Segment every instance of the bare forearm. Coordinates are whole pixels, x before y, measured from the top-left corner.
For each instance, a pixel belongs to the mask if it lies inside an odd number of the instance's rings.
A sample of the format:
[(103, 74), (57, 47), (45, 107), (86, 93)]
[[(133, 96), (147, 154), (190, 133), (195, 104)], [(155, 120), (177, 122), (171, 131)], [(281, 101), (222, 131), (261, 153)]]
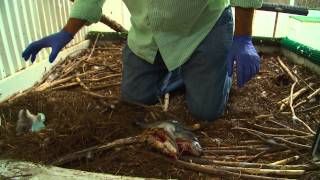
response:
[(74, 34), (74, 35), (85, 25), (86, 21), (84, 20), (72, 18), (69, 18), (67, 23), (63, 29), (64, 31)]
[(250, 8), (246, 8), (236, 7), (235, 10), (235, 34), (236, 36), (247, 35), (252, 35), (252, 25), (254, 13), (254, 9)]

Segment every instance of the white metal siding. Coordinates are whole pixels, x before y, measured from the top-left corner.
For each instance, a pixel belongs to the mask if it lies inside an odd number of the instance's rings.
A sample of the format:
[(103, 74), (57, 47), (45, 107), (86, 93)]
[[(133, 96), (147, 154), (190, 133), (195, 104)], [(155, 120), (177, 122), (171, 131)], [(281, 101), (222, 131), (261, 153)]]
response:
[[(71, 4), (68, 0), (0, 0), (0, 80), (12, 75), (21, 70), (33, 65), (29, 62), (31, 61), (25, 62), (21, 56), (22, 51), (26, 48), (26, 46), (32, 42), (48, 35), (59, 31), (65, 24), (69, 15)], [(68, 46), (71, 46), (82, 41), (87, 31), (85, 27), (74, 39)], [(44, 49), (38, 54), (37, 61), (47, 61), (50, 50), (48, 49)]]

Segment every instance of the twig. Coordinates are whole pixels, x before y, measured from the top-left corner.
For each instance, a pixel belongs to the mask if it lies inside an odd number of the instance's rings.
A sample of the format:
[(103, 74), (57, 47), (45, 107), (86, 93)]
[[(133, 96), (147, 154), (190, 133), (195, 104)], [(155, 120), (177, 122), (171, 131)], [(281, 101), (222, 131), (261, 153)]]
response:
[[(250, 129), (239, 127), (234, 127), (236, 128), (232, 128), (232, 130), (239, 130), (247, 132), (249, 134), (253, 135), (257, 137), (263, 141), (273, 146), (275, 145), (284, 148), (291, 149), (290, 147), (292, 146), (298, 148), (305, 149), (309, 149), (309, 146), (305, 146), (297, 143), (293, 143), (286, 140), (280, 139), (282, 138), (277, 138), (269, 137), (263, 133)], [(280, 141), (285, 144), (282, 144), (276, 141), (276, 140)], [(266, 139), (267, 138), (269, 139)]]
[(320, 105), (318, 105), (308, 108), (298, 111), (296, 112), (302, 113), (311, 111), (320, 107)]
[[(188, 169), (193, 171), (200, 172), (208, 174), (216, 175), (222, 177), (230, 177), (246, 179), (259, 180), (288, 180), (287, 178), (283, 178), (269, 177), (256, 175), (244, 174), (248, 172), (251, 173), (256, 174), (259, 172), (259, 169), (255, 169), (254, 172), (253, 172), (248, 169), (246, 170), (247, 172), (244, 172), (244, 169), (239, 168), (225, 167), (214, 167), (206, 165), (202, 165), (198, 164), (185, 162), (180, 160), (173, 161), (166, 158), (166, 160), (180, 167)], [(300, 174), (305, 171), (298, 171), (298, 174)], [(235, 172), (230, 172), (232, 171), (237, 171)]]
[(78, 75), (75, 79), (76, 79), (76, 80), (82, 88), (83, 88), (87, 91), (91, 90), (83, 83), (79, 77)]
[(303, 100), (295, 105), (294, 104), (294, 108), (296, 108), (302, 105), (303, 104), (304, 104), (309, 101), (314, 97), (319, 94), (320, 94), (320, 88), (316, 90), (309, 95), (308, 95), (306, 99)]
[(90, 87), (91, 90), (99, 90), (112, 87), (114, 86), (118, 86), (122, 83), (119, 82), (115, 82), (117, 83), (107, 84), (101, 85), (93, 87)]
[(115, 21), (104, 15), (102, 15), (100, 19), (100, 23), (101, 22), (117, 32), (127, 32), (127, 30), (120, 24)]
[(296, 116), (295, 111), (292, 105), (293, 105), (293, 96), (292, 98), (294, 88), (297, 83), (296, 81), (292, 86), (291, 88), (290, 99), (290, 107), (292, 114), (292, 120), (294, 121), (296, 120), (303, 124), (311, 133), (315, 135), (316, 134), (306, 123)]
[(317, 95), (320, 94), (320, 88), (317, 89), (306, 98), (309, 100), (310, 100)]
[[(275, 124), (281, 127), (286, 129), (293, 129), (279, 122), (270, 119), (267, 120), (269, 122), (273, 123), (273, 124)], [(304, 132), (301, 132), (304, 133)], [(293, 130), (294, 130), (294, 129)], [(307, 133), (306, 134), (307, 134)]]
[[(281, 104), (280, 111), (283, 111), (286, 106), (290, 104), (290, 101), (292, 98), (292, 102), (294, 100), (304, 93), (308, 90), (308, 87), (303, 87), (303, 88), (294, 93), (292, 92), (293, 94), (291, 95), (290, 93), (290, 96), (278, 102), (278, 104)], [(293, 85), (295, 86), (297, 84), (296, 81)], [(310, 86), (314, 86), (314, 84), (310, 84)]]
[(213, 154), (215, 155), (230, 154), (237, 154), (237, 155), (241, 154), (256, 153), (260, 151), (264, 151), (269, 149), (268, 147), (266, 148), (258, 148), (254, 149), (240, 150), (222, 150), (224, 149), (220, 150), (203, 150), (203, 153)]
[(75, 152), (62, 157), (50, 164), (55, 165), (61, 165), (75, 160), (78, 159), (85, 157), (87, 152), (94, 152), (92, 153), (103, 151), (117, 147), (119, 147), (127, 145), (141, 143), (145, 141), (145, 139), (140, 136), (134, 136), (136, 137), (132, 137), (121, 139), (116, 140), (110, 143), (105, 144), (103, 145), (99, 145), (88, 148), (78, 151)]
[(246, 141), (241, 141), (237, 144), (242, 145), (259, 145), (264, 144), (264, 142), (257, 140), (244, 140)]
[(169, 103), (170, 94), (168, 93), (166, 93), (164, 97), (163, 111), (166, 112), (168, 111)]
[(222, 146), (218, 147), (206, 147), (202, 149), (204, 150), (240, 150), (253, 149), (260, 148), (264, 148), (267, 146), (263, 145), (253, 145), (249, 146), (237, 146), (221, 147)]
[(255, 161), (259, 158), (266, 154), (271, 150), (269, 149), (264, 151), (263, 151), (259, 153), (247, 160), (247, 162), (251, 162)]
[(256, 129), (261, 130), (272, 133), (283, 134), (293, 134), (305, 136), (311, 135), (313, 134), (303, 132), (301, 131), (289, 128), (285, 129), (287, 128), (278, 128), (266, 127), (259, 125), (251, 123), (247, 121), (243, 121), (243, 122), (252, 127)]
[(101, 70), (95, 70), (93, 71), (88, 71), (81, 74), (73, 75), (70, 76), (65, 78), (56, 80), (57, 81), (49, 82), (51, 83), (46, 82), (40, 85), (39, 87), (35, 88), (35, 91), (43, 91), (49, 88), (50, 88), (54, 87), (63, 83), (65, 83), (71, 80), (76, 78), (77, 77), (83, 77), (83, 76), (98, 72)]
[[(308, 164), (306, 165), (292, 165), (280, 164), (286, 162), (284, 159), (283, 162), (280, 162), (279, 160), (279, 164), (275, 164), (271, 163), (272, 164), (255, 163), (243, 162), (237, 162), (223, 161), (204, 159), (195, 157), (187, 156), (182, 156), (181, 159), (182, 160), (187, 162), (198, 163), (196, 164), (212, 165), (212, 164), (222, 166), (240, 167), (245, 168), (254, 168), (269, 169), (273, 169), (292, 170), (309, 170), (315, 167), (313, 166)], [(297, 159), (298, 158), (294, 159), (297, 160)]]
[(100, 78), (90, 79), (83, 79), (83, 81), (88, 81), (95, 82), (105, 80), (110, 78), (119, 77), (122, 75), (120, 74), (113, 74), (111, 75), (105, 76)]
[(86, 60), (83, 62), (97, 66), (101, 66), (106, 68), (113, 72), (118, 72), (116, 71), (110, 67), (110, 66), (99, 63), (92, 62), (87, 60)]
[(301, 149), (307, 149), (305, 150), (311, 149), (311, 146), (297, 143), (293, 142), (290, 141), (279, 137), (273, 137), (274, 139), (279, 141), (283, 143), (292, 147), (295, 147)]
[(76, 86), (80, 85), (79, 84), (78, 82), (72, 82), (70, 83), (56, 87), (55, 87), (50, 90), (60, 90), (70, 88)]
[(297, 160), (300, 159), (300, 156), (296, 156), (298, 155), (294, 156), (288, 158), (273, 162), (274, 163), (269, 163), (272, 165), (285, 165)]
[(287, 176), (285, 177), (292, 176), (298, 176), (302, 175), (307, 171), (303, 170), (291, 170), (269, 169), (251, 168), (234, 167), (230, 167), (224, 166), (218, 169), (224, 170), (227, 170), (235, 172), (240, 172), (250, 174), (261, 175), (278, 176)]
[(76, 67), (84, 61), (87, 60), (85, 61), (89, 61), (91, 57), (92, 56), (96, 46), (98, 40), (100, 36), (100, 33), (99, 33), (96, 38), (90, 53), (88, 57), (87, 58), (83, 58), (79, 60), (70, 67), (69, 66), (69, 70), (62, 75), (61, 76), (60, 78), (63, 78), (70, 74), (74, 69)]
[(277, 59), (282, 68), (285, 70), (293, 81), (294, 82), (298, 82), (298, 80), (296, 76), (292, 74), (292, 73), (289, 69), (283, 62), (278, 55)]

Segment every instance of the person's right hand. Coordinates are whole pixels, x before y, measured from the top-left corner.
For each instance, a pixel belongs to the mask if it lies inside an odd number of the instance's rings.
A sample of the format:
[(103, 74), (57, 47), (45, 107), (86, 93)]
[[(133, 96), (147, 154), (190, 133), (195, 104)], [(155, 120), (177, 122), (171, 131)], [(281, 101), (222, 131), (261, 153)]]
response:
[(73, 38), (73, 34), (62, 30), (62, 31), (59, 32), (48, 36), (41, 39), (32, 43), (26, 48), (22, 54), (22, 56), (25, 60), (26, 62), (31, 56), (31, 60), (32, 64), (34, 62), (39, 51), (43, 48), (51, 47), (51, 53), (49, 57), (49, 62), (52, 63), (56, 58), (61, 49), (67, 45)]

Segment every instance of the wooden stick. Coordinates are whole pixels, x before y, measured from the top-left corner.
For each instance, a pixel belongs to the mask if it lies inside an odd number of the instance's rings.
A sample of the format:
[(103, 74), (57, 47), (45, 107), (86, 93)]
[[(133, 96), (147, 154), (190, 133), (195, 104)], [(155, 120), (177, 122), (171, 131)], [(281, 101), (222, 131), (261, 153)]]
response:
[(263, 145), (259, 144), (261, 145), (242, 146), (237, 146), (221, 147), (204, 147), (203, 150), (240, 150), (253, 149), (260, 148), (264, 148), (267, 146)]
[[(167, 161), (173, 163), (178, 166), (184, 168), (188, 169), (193, 171), (200, 172), (208, 174), (216, 175), (222, 177), (233, 177), (239, 179), (239, 178), (242, 179), (261, 180), (289, 180), (286, 178), (282, 178), (270, 177), (255, 175), (246, 174), (242, 171), (238, 169), (219, 168), (205, 165), (201, 165), (193, 163), (190, 163), (179, 160), (174, 161), (167, 158), (166, 159)], [(231, 170), (237, 171), (235, 172), (231, 172)], [(299, 175), (301, 173), (300, 171)], [(256, 173), (255, 171), (254, 174)]]
[(163, 111), (166, 112), (168, 111), (169, 104), (170, 98), (170, 94), (168, 93), (166, 93), (164, 97)]
[(103, 145), (99, 145), (88, 148), (69, 154), (66, 155), (51, 163), (53, 165), (60, 165), (85, 157), (87, 152), (94, 152), (92, 153), (103, 151), (117, 147), (119, 147), (127, 145), (141, 143), (145, 141), (145, 139), (140, 136), (134, 136), (136, 137), (132, 137), (121, 139), (116, 140), (110, 143), (105, 144)]
[(90, 61), (84, 60), (85, 63), (91, 64), (97, 66), (101, 66), (108, 69), (109, 70), (113, 72), (118, 72), (110, 67), (110, 66), (99, 63), (92, 62)]
[(317, 95), (320, 94), (320, 88), (317, 89), (306, 98), (309, 100), (310, 100)]
[(266, 154), (270, 151), (270, 149), (268, 150), (263, 151), (248, 159), (247, 162), (251, 162), (255, 161), (261, 157)]
[(302, 132), (304, 131), (301, 131), (289, 128), (285, 129), (286, 128), (278, 128), (266, 127), (256, 124), (251, 123), (247, 121), (243, 121), (243, 122), (251, 127), (253, 127), (255, 129), (260, 130), (271, 133), (284, 134), (293, 134), (305, 136), (311, 135), (313, 134)]
[(112, 87), (114, 86), (118, 86), (122, 83), (118, 82), (117, 83), (107, 84), (105, 84), (93, 87), (90, 87), (91, 90), (99, 90)]
[(306, 123), (296, 116), (295, 111), (293, 107), (293, 96), (292, 98), (294, 88), (297, 83), (296, 81), (292, 86), (291, 88), (290, 99), (290, 108), (292, 113), (292, 117), (293, 121), (297, 120), (298, 121), (304, 125), (311, 133), (315, 135), (316, 134)]
[(115, 21), (104, 15), (102, 15), (100, 19), (100, 23), (101, 22), (117, 32), (127, 32), (127, 30), (120, 24)]
[(75, 68), (76, 67), (81, 64), (84, 60), (89, 61), (91, 57), (92, 56), (96, 46), (98, 40), (100, 36), (100, 34), (98, 34), (96, 38), (90, 53), (88, 57), (87, 58), (83, 58), (79, 60), (70, 67), (69, 66), (69, 70), (63, 74), (60, 78), (63, 78), (70, 74)]
[(82, 88), (83, 88), (87, 91), (90, 91), (90, 89), (83, 83), (79, 77), (78, 75), (75, 79), (76, 79), (76, 80)]
[(246, 141), (241, 141), (237, 144), (242, 145), (259, 145), (264, 144), (264, 142), (259, 140), (244, 140)]
[(73, 82), (63, 85), (52, 88), (51, 90), (53, 90), (53, 91), (65, 89), (77, 86), (80, 84), (77, 82)]
[(46, 82), (40, 85), (39, 87), (35, 88), (35, 91), (43, 91), (49, 88), (50, 88), (54, 87), (63, 83), (65, 83), (71, 80), (76, 78), (77, 77), (83, 77), (83, 76), (98, 72), (99, 71), (101, 70), (95, 70), (93, 71), (88, 71), (81, 74), (76, 75), (72, 75), (68, 77), (51, 82), (50, 83)]
[(105, 76), (100, 78), (90, 79), (83, 79), (83, 81), (87, 81), (94, 82), (105, 80), (111, 78), (120, 77), (121, 76), (120, 72), (119, 74), (114, 74)]
[[(300, 149), (309, 149), (312, 147), (310, 146), (301, 144), (292, 142), (284, 139), (283, 138), (275, 137), (271, 137), (261, 132), (259, 132), (255, 130), (239, 127), (235, 127), (237, 128), (232, 128), (232, 129), (245, 131), (246, 132), (257, 137), (262, 140), (271, 145), (275, 145), (286, 148), (294, 147)], [(278, 142), (280, 141), (281, 143)]]
[(311, 165), (288, 165), (282, 164), (280, 163), (285, 163), (285, 161), (281, 162), (279, 161), (280, 164), (272, 164), (274, 163), (268, 164), (259, 163), (239, 162), (235, 162), (221, 161), (205, 159), (195, 157), (187, 156), (181, 156), (180, 159), (187, 162), (190, 162), (199, 164), (210, 165), (215, 164), (213, 165), (228, 166), (235, 167), (252, 168), (271, 169), (293, 170), (309, 170), (313, 168), (313, 166)]
[(282, 68), (285, 70), (293, 81), (294, 82), (298, 82), (298, 80), (296, 76), (292, 74), (292, 73), (289, 69), (283, 62), (279, 56), (278, 55), (277, 59)]
[(273, 152), (263, 155), (263, 157), (268, 157), (272, 158), (277, 157), (287, 156), (293, 154), (293, 151), (289, 149), (285, 150), (282, 149), (281, 151)]
[(202, 152), (204, 153), (215, 154), (219, 155), (224, 154), (237, 154), (237, 155), (241, 154), (256, 153), (258, 152), (256, 151), (263, 151), (268, 149), (270, 148), (258, 148), (254, 149), (240, 150), (232, 150), (234, 149), (230, 150), (203, 150)]
[(307, 103), (309, 101), (315, 96), (319, 94), (320, 94), (320, 88), (316, 90), (309, 95), (308, 96), (308, 97), (295, 105), (292, 107), (296, 108), (302, 105), (303, 104)]
[[(292, 100), (294, 100), (304, 93), (308, 90), (309, 90), (307, 86), (305, 87), (304, 87), (291, 95), (290, 93), (290, 96), (278, 102), (278, 104), (281, 104), (280, 111), (283, 111), (286, 106), (290, 104), (290, 100), (294, 101)], [(314, 86), (314, 84), (310, 84), (310, 86)], [(292, 85), (296, 85), (297, 84), (296, 82)]]
[[(269, 119), (267, 121), (279, 126), (286, 129), (293, 129), (288, 126), (276, 121)], [(305, 132), (300, 131), (303, 133)], [(306, 134), (307, 134), (307, 133), (306, 132)]]
[(300, 176), (302, 175), (307, 171), (303, 170), (291, 170), (269, 169), (251, 168), (233, 167), (231, 167), (223, 166), (218, 169), (225, 170), (236, 172), (240, 172), (250, 174), (261, 175), (278, 176), (287, 176), (285, 177), (292, 176)]
[(301, 149), (307, 149), (305, 150), (311, 149), (311, 146), (297, 143), (293, 142), (290, 141), (279, 137), (272, 137), (275, 139), (289, 146), (294, 147)]
[(271, 165), (285, 165), (297, 160), (300, 159), (300, 156), (296, 155), (297, 156), (294, 156), (284, 159), (276, 161), (272, 163), (269, 164)]

